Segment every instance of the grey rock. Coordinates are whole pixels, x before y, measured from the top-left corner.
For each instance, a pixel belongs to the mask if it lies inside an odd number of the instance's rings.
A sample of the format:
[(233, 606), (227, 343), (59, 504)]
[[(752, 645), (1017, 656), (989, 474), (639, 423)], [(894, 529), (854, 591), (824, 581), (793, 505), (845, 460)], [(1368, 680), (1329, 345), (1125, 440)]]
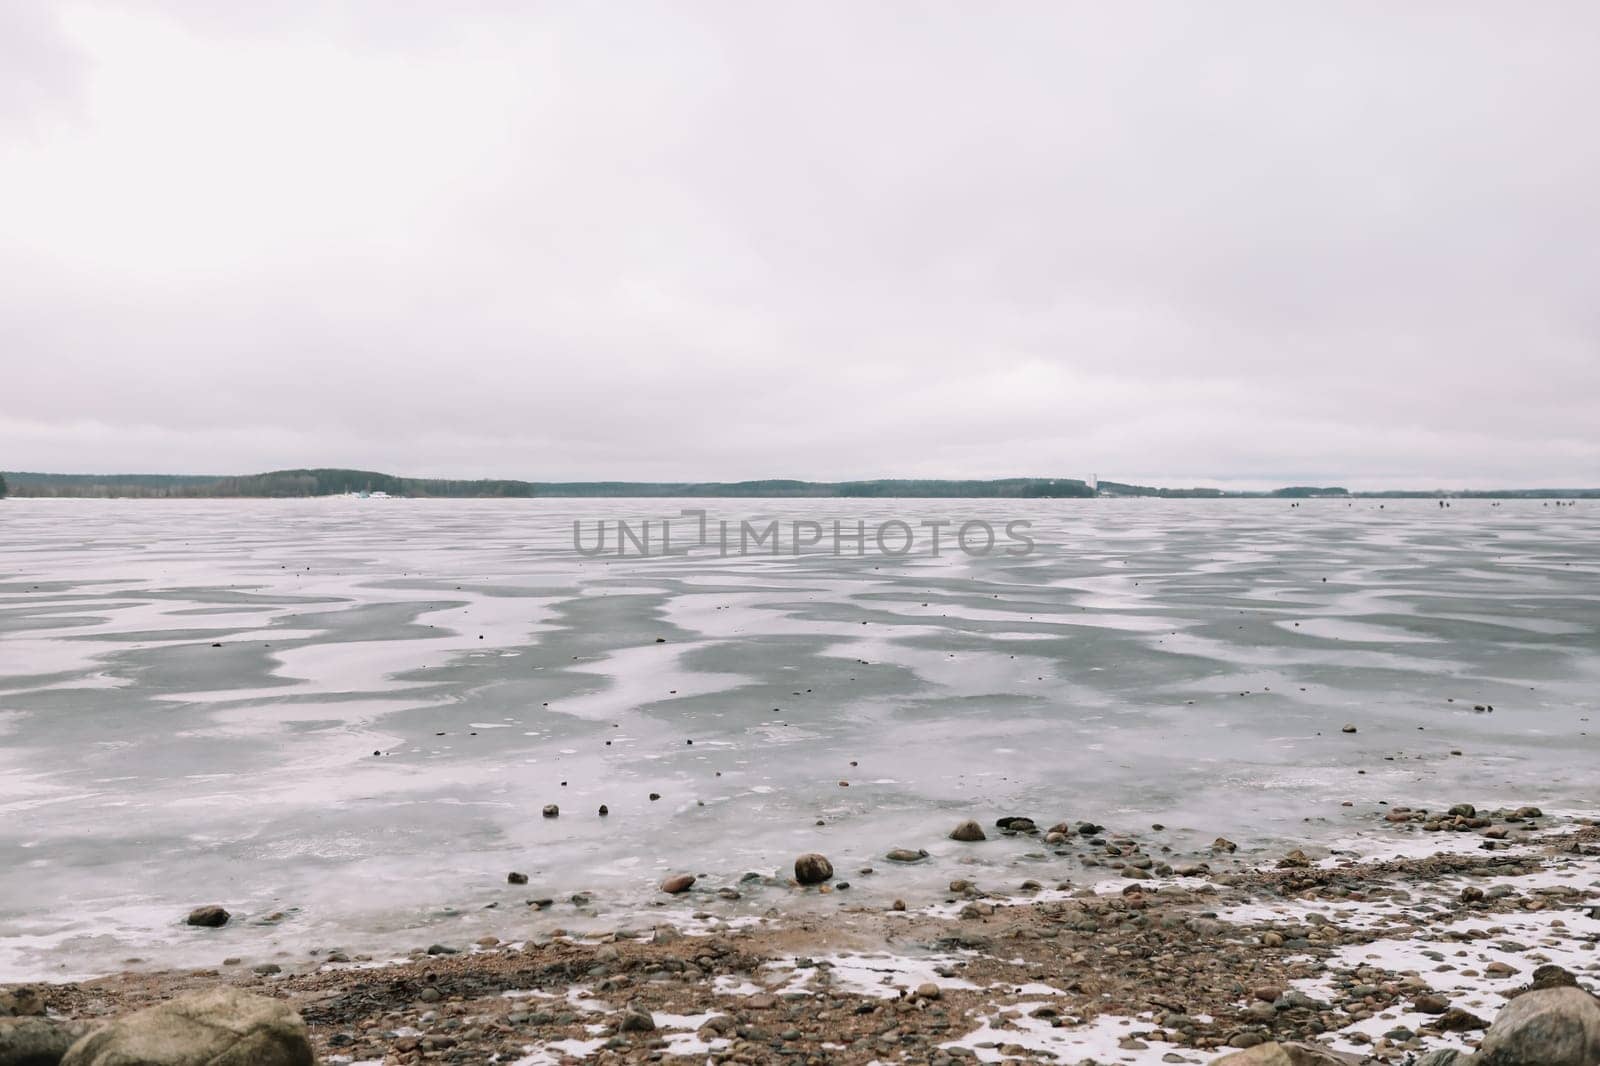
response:
[(802, 885), (820, 884), (832, 878), (834, 873), (831, 863), (825, 856), (815, 853), (807, 853), (797, 858), (794, 865), (795, 878)]
[(1546, 964), (1538, 967), (1533, 972), (1530, 986), (1531, 990), (1560, 987), (1578, 987), (1578, 982), (1575, 976), (1569, 971), (1558, 965), (1552, 964)]
[(1442, 1032), (1464, 1032), (1485, 1030), (1490, 1026), (1487, 1021), (1461, 1008), (1449, 1007), (1432, 1026)]
[(923, 849), (914, 850), (905, 848), (896, 848), (889, 851), (885, 856), (888, 860), (903, 863), (913, 863), (927, 857), (929, 853)]
[(1318, 1066), (1352, 1066), (1360, 1061), (1357, 1057), (1343, 1055), (1319, 1046), (1308, 1044), (1268, 1042), (1212, 1060), (1212, 1066)]
[(225, 986), (184, 996), (123, 1017), (77, 1041), (62, 1059), (62, 1066), (312, 1066), (314, 1061), (305, 1023), (284, 1003)]
[(1470, 1056), (1455, 1049), (1444, 1048), (1432, 1051), (1425, 1054), (1417, 1060), (1415, 1066), (1466, 1066), (1471, 1061)]
[(214, 928), (226, 925), (232, 915), (222, 907), (215, 905), (197, 907), (186, 917), (186, 924), (193, 926)]
[(619, 1032), (651, 1032), (655, 1030), (656, 1024), (651, 1014), (640, 1006), (630, 1006), (625, 1012), (619, 1024)]
[(0, 1017), (44, 1015), (46, 1009), (44, 1000), (38, 989), (27, 986), (20, 986), (7, 991), (0, 991)]
[(0, 1066), (56, 1066), (71, 1046), (93, 1029), (89, 1023), (53, 1018), (27, 1016), (0, 1018)]
[(1514, 998), (1499, 1012), (1483, 1039), (1478, 1058), (1483, 1066), (1593, 1066), (1600, 1061), (1600, 1002), (1583, 990), (1575, 987), (1550, 987), (1527, 992)]
[(980, 825), (974, 820), (968, 819), (958, 824), (949, 835), (950, 839), (963, 842), (974, 842), (986, 840), (986, 834)]

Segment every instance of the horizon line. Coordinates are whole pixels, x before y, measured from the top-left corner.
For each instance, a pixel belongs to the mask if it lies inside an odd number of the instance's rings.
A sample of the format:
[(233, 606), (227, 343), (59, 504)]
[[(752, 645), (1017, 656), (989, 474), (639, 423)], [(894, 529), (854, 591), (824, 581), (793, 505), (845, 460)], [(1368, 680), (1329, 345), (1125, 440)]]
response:
[[(160, 488), (163, 481), (176, 490), (224, 489), (227, 482), (256, 482), (293, 476), (327, 477), (343, 487), (313, 485), (296, 492), (268, 492), (259, 484), (255, 492), (213, 491), (216, 497), (290, 495), (304, 497), (343, 495), (359, 491), (347, 482), (364, 477), (402, 483), (420, 496), (433, 496), (426, 487), (494, 485), (542, 490), (585, 487), (584, 497), (648, 496), (646, 489), (672, 490), (667, 495), (690, 496), (690, 489), (733, 489), (771, 484), (823, 490), (839, 487), (942, 484), (955, 488), (1005, 485), (1081, 487), (1096, 495), (1197, 494), (1201, 497), (1267, 497), (1290, 494), (1347, 497), (1398, 496), (1598, 496), (1600, 488), (1554, 484), (1481, 488), (1409, 487), (1353, 489), (1327, 479), (1290, 480), (1265, 488), (1228, 488), (1200, 483), (1173, 485), (1147, 484), (1113, 478), (1022, 475), (995, 477), (898, 476), (821, 480), (792, 477), (761, 477), (726, 480), (684, 480), (600, 478), (548, 480), (494, 476), (438, 477), (400, 475), (369, 469), (321, 466), (279, 468), (246, 474), (132, 473), (73, 473), (21, 470), (0, 472), (16, 481), (8, 486), (14, 496), (19, 490), (78, 487)], [(761, 498), (761, 492), (751, 492), (746, 498)], [(967, 494), (951, 492), (933, 495), (959, 496)], [(1047, 492), (1031, 498), (1053, 498)], [(547, 496), (560, 496), (560, 492), (543, 492)], [(1258, 477), (1254, 484), (1268, 484)]]

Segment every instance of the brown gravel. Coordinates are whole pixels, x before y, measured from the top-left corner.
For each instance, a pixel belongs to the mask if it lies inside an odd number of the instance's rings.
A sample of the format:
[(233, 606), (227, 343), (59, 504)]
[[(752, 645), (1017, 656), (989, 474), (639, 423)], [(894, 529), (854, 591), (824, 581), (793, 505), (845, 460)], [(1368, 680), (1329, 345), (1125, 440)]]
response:
[[(1325, 867), (1301, 863), (1220, 873), (1199, 889), (1136, 881), (1120, 894), (1018, 902), (990, 896), (965, 880), (952, 885), (956, 917), (854, 907), (824, 918), (793, 917), (706, 936), (686, 936), (663, 926), (652, 936), (561, 937), (380, 967), (329, 966), (313, 972), (272, 975), (211, 970), (119, 975), (80, 984), (35, 986), (48, 1012), (81, 1019), (100, 1019), (224, 980), (291, 1001), (307, 1020), (323, 1061), (510, 1062), (555, 1041), (603, 1041), (586, 1062), (868, 1063), (877, 1060), (945, 1064), (972, 1059), (971, 1050), (940, 1048), (988, 1022), (1003, 1033), (1021, 1000), (1019, 986), (1044, 983), (1060, 991), (1036, 1016), (1066, 1027), (1106, 1014), (1150, 1017), (1128, 1029), (1128, 1041), (1175, 1044), (1166, 1061), (1203, 1063), (1221, 1050), (1268, 1040), (1311, 1040), (1399, 1004), (1428, 1016), (1427, 1027), (1370, 1045), (1373, 1060), (1399, 1063), (1446, 1032), (1473, 1036), (1485, 1020), (1432, 994), (1418, 977), (1364, 966), (1337, 972), (1328, 963), (1339, 949), (1415, 928), (1444, 929), (1461, 917), (1600, 907), (1594, 888), (1513, 891), (1495, 896), (1438, 887), (1442, 881), (1529, 874), (1557, 860), (1600, 874), (1600, 828), (1566, 825), (1562, 836), (1535, 830), (1514, 853), (1497, 850)], [(829, 956), (865, 952), (938, 957), (939, 973), (979, 987), (917, 991), (926, 977), (892, 976), (889, 996), (873, 996), (837, 977)], [(1385, 901), (1393, 914), (1384, 928), (1346, 928), (1333, 921), (1227, 922), (1215, 915), (1233, 904), (1288, 900), (1333, 904), (1342, 909)], [(670, 1033), (642, 1016), (711, 1014), (700, 1037), (721, 1042), (710, 1053), (674, 1054)], [(1331, 976), (1339, 994), (1332, 1003), (1284, 992), (1296, 980)], [(1001, 1043), (997, 1050), (1021, 1062), (1045, 1056)], [(794, 971), (811, 973), (802, 988), (780, 986)]]

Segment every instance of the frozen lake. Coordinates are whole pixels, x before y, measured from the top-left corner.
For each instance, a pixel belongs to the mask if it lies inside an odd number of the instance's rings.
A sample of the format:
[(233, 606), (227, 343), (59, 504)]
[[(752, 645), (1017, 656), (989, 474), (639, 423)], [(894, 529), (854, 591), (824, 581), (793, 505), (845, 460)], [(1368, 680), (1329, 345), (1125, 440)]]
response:
[[(957, 855), (945, 833), (960, 818), (1017, 814), (1164, 830), (1177, 853), (1225, 834), (1248, 849), (1347, 836), (1376, 817), (1378, 803), (1593, 806), (1600, 780), (1600, 508), (1519, 501), (1282, 501), (1034, 500), (50, 501), (0, 501), (0, 981), (93, 974), (124, 965), (204, 965), (333, 947), (378, 953), (551, 928), (640, 924), (705, 908), (725, 917), (931, 895), (952, 876), (948, 863), (896, 867), (881, 859), (895, 845)], [(1031, 554), (832, 554), (826, 541), (802, 553), (588, 558), (573, 550), (573, 520), (673, 517), (694, 505), (727, 520), (1030, 522)], [(787, 868), (798, 852), (827, 853), (850, 892), (798, 899), (779, 886), (666, 901), (655, 885), (668, 872), (700, 873), (709, 887)], [(1038, 843), (1017, 837), (971, 852), (983, 865), (1025, 867)], [(223, 903), (237, 918), (220, 932), (185, 928), (183, 915), (202, 903)]]

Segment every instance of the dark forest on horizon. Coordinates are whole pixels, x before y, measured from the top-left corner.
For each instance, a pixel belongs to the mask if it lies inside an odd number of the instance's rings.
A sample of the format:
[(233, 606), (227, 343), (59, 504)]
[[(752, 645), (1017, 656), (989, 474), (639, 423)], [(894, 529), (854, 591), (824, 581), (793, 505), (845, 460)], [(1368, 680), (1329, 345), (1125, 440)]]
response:
[(1197, 487), (1171, 489), (1100, 480), (1093, 488), (1085, 480), (1069, 478), (941, 479), (881, 479), (835, 482), (772, 479), (729, 482), (650, 482), (604, 481), (538, 482), (520, 480), (411, 478), (376, 472), (333, 468), (284, 470), (243, 476), (122, 474), (116, 475), (7, 472), (0, 476), (0, 495), (42, 498), (300, 498), (370, 493), (419, 498), (581, 498), (678, 497), (737, 498), (953, 498), (1062, 499), (1101, 497), (1200, 498), (1597, 498), (1600, 489), (1558, 488), (1474, 490), (1403, 490), (1355, 493), (1336, 486), (1292, 486), (1256, 492)]

